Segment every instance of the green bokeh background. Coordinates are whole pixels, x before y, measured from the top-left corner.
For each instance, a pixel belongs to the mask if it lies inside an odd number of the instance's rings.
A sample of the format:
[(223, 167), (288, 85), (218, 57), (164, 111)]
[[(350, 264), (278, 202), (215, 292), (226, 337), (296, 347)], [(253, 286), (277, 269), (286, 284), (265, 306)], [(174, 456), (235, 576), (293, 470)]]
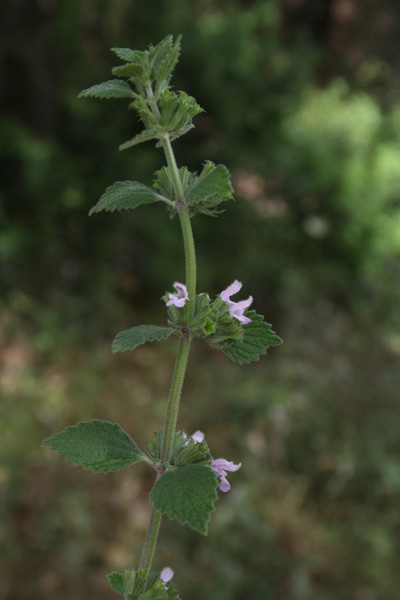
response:
[(183, 35), (183, 51), (173, 84), (194, 96), (207, 111), (195, 119), (196, 128), (174, 144), (178, 162), (196, 171), (205, 159), (226, 164), (232, 172), (237, 198), (219, 218), (194, 217), (201, 290), (216, 294), (237, 278), (243, 282), (243, 296), (254, 295), (254, 306), (286, 341), (255, 365), (240, 367), (198, 341), (191, 356), (179, 424), (188, 432), (203, 430), (215, 456), (243, 462), (242, 469), (231, 476), (232, 490), (218, 501), (207, 539), (174, 522), (164, 521), (154, 567), (172, 566), (182, 600), (395, 600), (400, 588), (400, 370), (399, 293), (400, 271), (400, 22), (397, 1), (283, 0), (3, 0), (0, 9), (0, 159), (0, 393), (0, 596), (6, 600), (112, 600), (104, 573), (137, 565), (149, 515), (148, 497), (154, 474), (141, 465), (106, 476), (79, 470), (39, 444), (44, 439), (79, 420), (105, 419), (120, 423), (143, 447), (162, 421), (176, 347), (174, 340), (142, 347), (129, 355), (111, 356), (110, 342), (117, 331), (137, 324), (166, 321), (161, 295), (185, 275), (178, 220), (171, 221), (162, 206), (148, 206), (128, 214), (86, 216), (102, 192), (116, 180), (130, 179), (150, 183), (164, 156), (149, 143), (119, 154), (117, 147), (141, 128), (124, 101), (77, 100), (79, 90), (110, 78), (114, 45), (143, 49), (170, 33)]

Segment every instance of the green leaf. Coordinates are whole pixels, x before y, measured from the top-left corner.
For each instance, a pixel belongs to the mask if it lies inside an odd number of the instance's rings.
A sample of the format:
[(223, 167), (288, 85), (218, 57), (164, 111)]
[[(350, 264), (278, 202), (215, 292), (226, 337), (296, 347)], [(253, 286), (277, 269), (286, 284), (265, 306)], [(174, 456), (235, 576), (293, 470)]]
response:
[(150, 589), (143, 593), (138, 596), (137, 600), (168, 600), (167, 590), (166, 590), (163, 582), (159, 578)]
[(86, 469), (91, 469), (94, 473), (101, 472), (106, 473), (124, 468), (130, 465), (147, 458), (142, 453), (136, 444), (124, 430), (117, 424), (99, 420), (94, 420), (90, 422), (81, 422), (76, 425), (67, 427), (63, 432), (57, 434), (43, 442), (42, 446), (48, 446), (59, 453), (65, 455), (66, 460), (71, 460), (75, 465), (79, 465)]
[(119, 146), (119, 150), (122, 151), (139, 144), (153, 139), (159, 139), (160, 135), (160, 127), (152, 127), (154, 128), (147, 129), (140, 133), (130, 140), (124, 143)]
[(258, 360), (260, 355), (266, 354), (266, 351), (269, 346), (281, 345), (282, 341), (274, 332), (271, 325), (263, 321), (263, 316), (259, 315), (254, 311), (245, 311), (245, 315), (251, 319), (251, 323), (243, 326), (244, 335), (242, 340), (232, 340), (225, 344), (222, 349), (233, 361), (243, 364)]
[(111, 51), (115, 53), (121, 60), (129, 62), (133, 62), (137, 61), (138, 56), (138, 52), (128, 48), (118, 48), (114, 47), (116, 48), (111, 48)]
[(118, 333), (113, 342), (112, 346), (112, 350), (114, 353), (119, 351), (123, 352), (127, 350), (131, 350), (144, 343), (166, 339), (173, 333), (173, 329), (169, 327), (162, 327), (151, 325), (140, 325)]
[(192, 184), (186, 197), (186, 203), (190, 204), (202, 202), (210, 198), (228, 199), (232, 197), (233, 190), (230, 179), (230, 174), (227, 168), (223, 165), (215, 166), (212, 162), (208, 161), (205, 165), (202, 172)]
[(136, 95), (129, 85), (129, 84), (124, 81), (116, 80), (111, 80), (93, 86), (80, 92), (78, 98), (94, 97), (102, 99), (117, 98), (134, 98)]
[(113, 572), (109, 574), (108, 573), (107, 578), (109, 583), (112, 589), (119, 594), (123, 596), (125, 595), (125, 590), (123, 578), (122, 573), (118, 572)]
[(180, 53), (180, 48), (181, 36), (178, 36), (174, 44), (164, 56), (157, 67), (155, 74), (157, 80), (160, 82), (167, 80), (171, 75), (175, 67), (178, 62)]
[(143, 74), (143, 69), (142, 65), (134, 62), (131, 62), (124, 65), (117, 66), (112, 69), (112, 74), (119, 77), (133, 78), (137, 77), (141, 77)]
[(118, 182), (107, 188), (106, 192), (101, 196), (97, 204), (90, 210), (89, 215), (102, 211), (108, 211), (133, 209), (143, 204), (147, 204), (157, 202), (160, 198), (156, 191), (141, 183), (128, 181)]
[(203, 534), (207, 534), (207, 529), (210, 513), (214, 510), (213, 503), (218, 497), (216, 490), (218, 484), (216, 476), (210, 467), (202, 465), (190, 465), (170, 470), (163, 474), (155, 484), (149, 498), (156, 509), (165, 514), (172, 520), (176, 518), (181, 524), (185, 524)]

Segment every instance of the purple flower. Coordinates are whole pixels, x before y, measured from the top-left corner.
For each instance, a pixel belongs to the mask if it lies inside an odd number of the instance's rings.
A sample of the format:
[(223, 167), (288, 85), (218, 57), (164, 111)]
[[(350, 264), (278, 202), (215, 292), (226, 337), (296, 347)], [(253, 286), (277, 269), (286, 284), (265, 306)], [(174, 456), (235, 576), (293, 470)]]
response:
[(230, 315), (238, 320), (243, 325), (250, 323), (252, 319), (250, 319), (244, 315), (244, 310), (248, 308), (251, 304), (253, 302), (253, 298), (251, 296), (246, 300), (235, 302), (231, 301), (230, 297), (240, 291), (242, 287), (242, 283), (237, 280), (235, 280), (230, 286), (220, 293), (221, 299), (228, 304), (229, 308)]
[(228, 492), (231, 488), (231, 486), (226, 478), (227, 474), (226, 470), (227, 471), (232, 472), (237, 471), (241, 467), (241, 463), (235, 465), (234, 463), (221, 458), (212, 461), (211, 467), (212, 469), (220, 479), (219, 489), (223, 492)]
[(167, 567), (163, 569), (160, 574), (160, 579), (161, 579), (163, 583), (165, 588), (167, 589), (167, 585), (166, 584), (172, 579), (174, 575), (174, 571), (171, 568)]
[(188, 298), (188, 294), (186, 286), (183, 284), (176, 281), (173, 285), (177, 293), (168, 293), (169, 300), (166, 304), (167, 306), (174, 305), (179, 308), (183, 307), (185, 303)]

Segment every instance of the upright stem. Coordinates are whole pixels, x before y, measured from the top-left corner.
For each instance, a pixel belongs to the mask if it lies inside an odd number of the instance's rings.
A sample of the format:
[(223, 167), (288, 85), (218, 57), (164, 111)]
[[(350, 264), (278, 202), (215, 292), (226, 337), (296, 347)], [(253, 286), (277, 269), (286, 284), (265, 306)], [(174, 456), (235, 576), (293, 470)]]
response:
[[(174, 188), (176, 205), (180, 221), (184, 245), (186, 273), (186, 285), (189, 297), (186, 315), (189, 323), (193, 317), (196, 287), (196, 261), (194, 241), (188, 208), (185, 203), (184, 190), (170, 141), (167, 135), (164, 141), (163, 145)], [(162, 452), (161, 463), (170, 462), (174, 443), (179, 406), (191, 343), (191, 334), (187, 333), (181, 337), (171, 383), (165, 420), (164, 438)], [(143, 549), (139, 569), (150, 570), (157, 542), (161, 519), (161, 513), (153, 508), (152, 509), (150, 520)], [(161, 470), (157, 474), (157, 479), (161, 476)]]

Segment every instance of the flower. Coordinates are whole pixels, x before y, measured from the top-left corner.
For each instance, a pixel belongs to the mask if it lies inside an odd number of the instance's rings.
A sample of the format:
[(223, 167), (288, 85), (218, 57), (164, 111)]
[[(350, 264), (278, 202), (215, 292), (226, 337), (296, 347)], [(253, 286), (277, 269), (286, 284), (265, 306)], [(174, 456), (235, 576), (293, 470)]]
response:
[(166, 304), (167, 306), (174, 305), (179, 308), (183, 307), (185, 303), (188, 298), (188, 294), (186, 286), (183, 284), (176, 281), (173, 285), (177, 293), (168, 293), (169, 300)]
[(160, 575), (160, 579), (161, 579), (163, 583), (165, 588), (167, 589), (167, 588), (166, 584), (172, 579), (174, 575), (174, 571), (170, 568), (168, 567), (166, 567), (161, 571)]
[[(191, 436), (190, 436), (196, 444), (204, 441), (204, 433), (198, 430)], [(190, 440), (187, 440), (184, 445), (183, 447), (187, 446), (188, 445)], [(183, 434), (186, 440), (187, 436), (184, 432), (184, 434)]]
[(204, 433), (200, 431), (197, 431), (191, 436), (195, 443), (199, 443), (203, 442), (204, 438)]
[(253, 301), (252, 295), (246, 300), (235, 302), (231, 301), (230, 297), (240, 291), (242, 287), (242, 283), (237, 280), (235, 280), (231, 285), (220, 293), (221, 299), (228, 304), (229, 308), (230, 315), (238, 320), (243, 325), (250, 323), (252, 319), (250, 319), (244, 315), (244, 310), (248, 308)]
[(227, 492), (231, 489), (231, 485), (229, 483), (226, 478), (227, 474), (226, 471), (232, 472), (236, 471), (241, 467), (241, 463), (235, 464), (222, 458), (212, 461), (211, 467), (212, 469), (220, 479), (219, 489), (223, 492)]

